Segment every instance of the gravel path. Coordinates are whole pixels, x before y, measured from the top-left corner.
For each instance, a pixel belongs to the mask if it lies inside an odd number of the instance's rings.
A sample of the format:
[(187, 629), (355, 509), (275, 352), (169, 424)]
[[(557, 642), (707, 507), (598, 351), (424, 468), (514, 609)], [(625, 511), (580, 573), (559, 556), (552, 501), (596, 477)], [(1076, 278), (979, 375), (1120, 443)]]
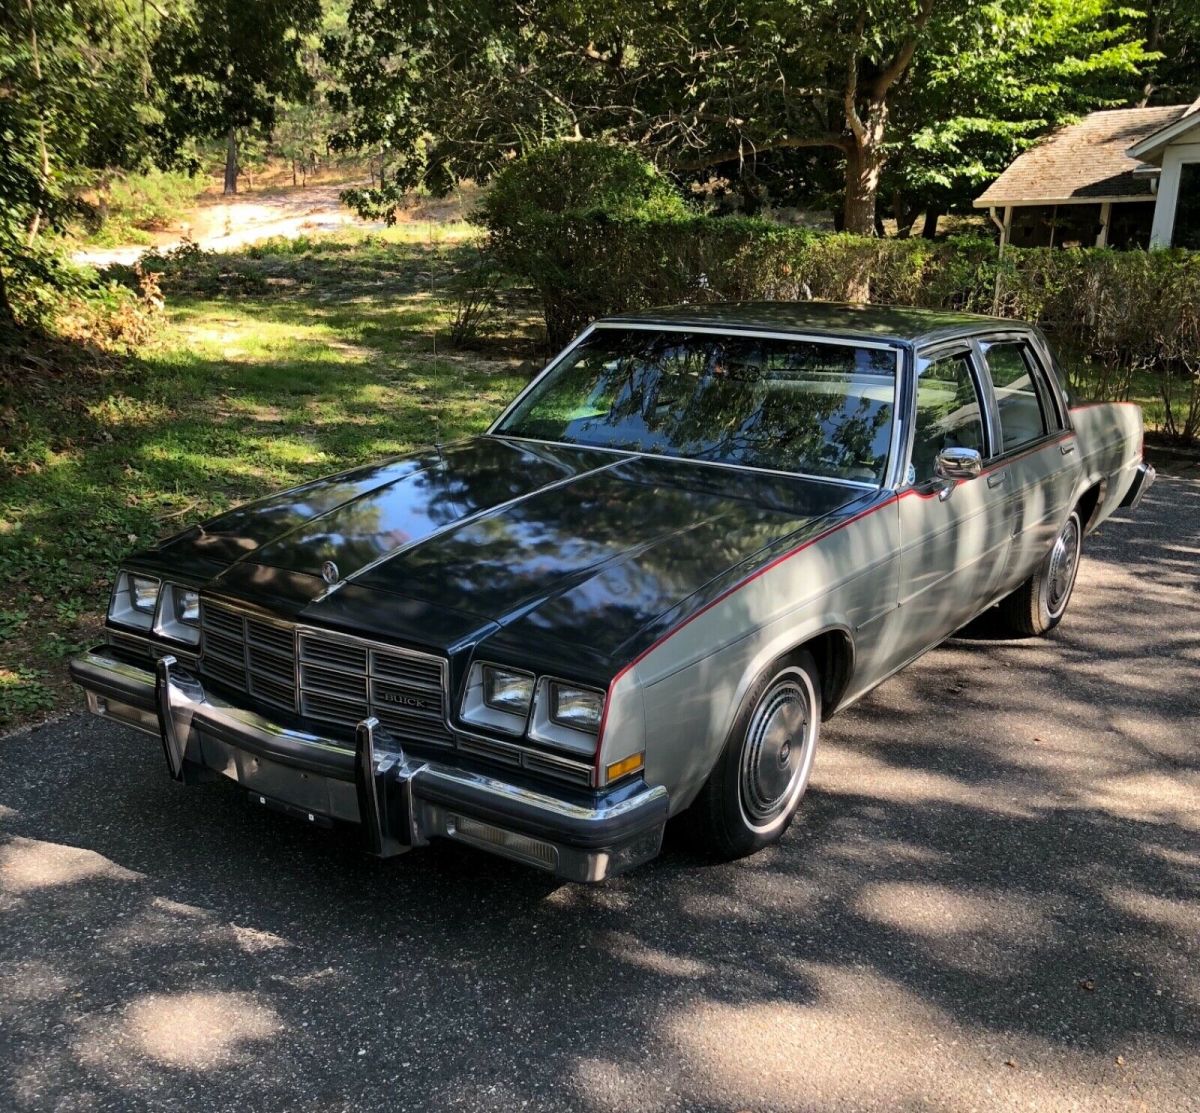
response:
[(1200, 481), (1162, 479), (1136, 516), (1113, 521), (1091, 539), (1070, 615), (1048, 642), (956, 640), (933, 652), (828, 726), (805, 810), (780, 847), (737, 865), (707, 867), (674, 840), (661, 861), (602, 887), (560, 886), (534, 873), (446, 845), (383, 863), (362, 858), (348, 841), (255, 810), (223, 785), (186, 789), (167, 782), (154, 740), (79, 715), (0, 741), (0, 1107), (7, 1110), (256, 1109), (819, 1110), (1200, 1109)]

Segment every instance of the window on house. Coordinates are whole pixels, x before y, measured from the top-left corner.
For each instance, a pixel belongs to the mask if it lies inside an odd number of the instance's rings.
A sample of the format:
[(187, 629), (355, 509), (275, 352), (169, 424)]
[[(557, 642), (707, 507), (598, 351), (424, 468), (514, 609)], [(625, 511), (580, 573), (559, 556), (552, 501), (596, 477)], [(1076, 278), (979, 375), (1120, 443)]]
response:
[(1181, 168), (1172, 240), (1172, 246), (1200, 250), (1200, 163), (1184, 163)]

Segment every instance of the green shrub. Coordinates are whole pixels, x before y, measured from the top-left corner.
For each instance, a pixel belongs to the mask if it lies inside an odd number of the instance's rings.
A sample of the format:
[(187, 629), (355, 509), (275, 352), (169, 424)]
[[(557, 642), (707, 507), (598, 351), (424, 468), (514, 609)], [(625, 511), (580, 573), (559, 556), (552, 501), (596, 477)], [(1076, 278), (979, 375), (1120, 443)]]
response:
[(680, 193), (651, 164), (628, 148), (591, 141), (560, 141), (542, 145), (502, 169), (494, 179), (475, 219), (496, 236), (514, 236), (543, 216), (570, 213), (598, 213), (613, 217), (661, 218), (682, 215), (687, 211)]
[(1001, 259), (993, 240), (971, 237), (938, 242), (824, 234), (753, 219), (572, 212), (525, 215), (519, 225), (490, 233), (490, 249), (515, 276), (531, 285), (541, 301), (549, 342), (560, 347), (594, 318), (629, 309), (684, 302), (823, 299), (966, 310), (1037, 322), (1051, 335), (1082, 392), (1093, 398), (1127, 399), (1136, 382), (1143, 394), (1147, 375), (1162, 402), (1164, 432), (1185, 441), (1200, 436), (1200, 253), (1184, 251), (1120, 252), (1109, 249), (1007, 249)]

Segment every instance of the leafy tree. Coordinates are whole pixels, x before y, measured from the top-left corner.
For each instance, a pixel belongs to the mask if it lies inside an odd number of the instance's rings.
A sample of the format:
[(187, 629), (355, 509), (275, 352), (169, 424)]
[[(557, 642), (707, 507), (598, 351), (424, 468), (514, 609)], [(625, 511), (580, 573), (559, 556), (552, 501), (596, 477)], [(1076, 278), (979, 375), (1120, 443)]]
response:
[(1146, 61), (1135, 13), (1114, 7), (1110, 0), (1023, 0), (1019, 6), (1004, 0), (992, 0), (979, 8), (978, 17), (951, 35), (931, 38), (909, 83), (896, 95), (883, 189), (903, 235), (919, 212), (943, 212), (965, 205), (1020, 152), (1046, 131), (1094, 109), (1128, 104), (1130, 84)]
[(239, 132), (250, 128), (269, 134), (281, 102), (300, 100), (310, 92), (312, 82), (301, 59), (304, 36), (317, 28), (321, 14), (320, 0), (194, 0), (190, 7), (165, 18), (152, 56), (153, 68), (163, 93), (165, 112), (161, 133), (167, 154), (178, 158), (185, 140), (196, 135), (226, 140), (224, 193), (237, 193)]
[(346, 0), (324, 0), (319, 31), (304, 37), (300, 51), (300, 63), (309, 77), (308, 94), (280, 108), (272, 138), (273, 149), (291, 162), (293, 185), (299, 173), (302, 182), (329, 153), (329, 136), (343, 124), (330, 105), (330, 95), (337, 87), (337, 77), (324, 56), (321, 47), (324, 38), (344, 34), (346, 27)]
[(1138, 6), (1145, 9), (1144, 33), (1147, 49), (1160, 56), (1146, 68), (1144, 83), (1140, 91), (1140, 103), (1165, 105), (1190, 102), (1200, 95), (1200, 4), (1195, 0), (1143, 0)]
[(156, 116), (146, 84), (146, 45), (149, 22), (144, 11), (131, 0), (17, 0), (0, 8), (0, 325), (10, 328), (22, 317), (35, 318), (47, 290), (68, 278), (39, 240), (46, 229), (56, 229), (83, 207), (78, 195), (106, 171), (144, 167), (152, 150), (149, 130)]
[[(685, 0), (660, 5), (621, 0), (524, 0), (507, 6), (460, 0), (431, 5), (403, 0), (351, 0), (346, 35), (328, 42), (327, 55), (343, 74), (344, 93), (337, 100), (349, 121), (334, 140), (345, 146), (389, 145), (403, 161), (392, 188), (374, 199), (384, 209), (418, 181), (441, 191), (456, 177), (486, 178), (509, 157), (551, 138), (609, 138), (635, 145), (678, 174), (708, 176), (715, 166), (752, 174), (760, 161), (808, 148), (832, 153), (841, 164), (842, 222), (849, 231), (873, 232), (876, 200), (888, 162), (905, 155), (910, 135), (930, 166), (967, 155), (991, 166), (991, 154), (1045, 123), (1054, 101), (1104, 103), (1095, 86), (1128, 81), (1145, 54), (1118, 0)], [(985, 151), (973, 152), (980, 129), (971, 120), (992, 121)], [(944, 137), (931, 130), (944, 120), (951, 124)], [(973, 53), (983, 47), (987, 64), (977, 65)], [(965, 114), (959, 105), (978, 105), (978, 116)]]

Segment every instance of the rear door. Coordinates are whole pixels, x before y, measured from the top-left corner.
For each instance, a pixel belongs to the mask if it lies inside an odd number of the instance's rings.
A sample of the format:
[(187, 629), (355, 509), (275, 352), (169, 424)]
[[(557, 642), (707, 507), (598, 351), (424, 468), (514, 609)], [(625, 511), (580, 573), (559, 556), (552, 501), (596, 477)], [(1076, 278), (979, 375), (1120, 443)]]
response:
[[(898, 499), (902, 545), (899, 635), (896, 656), (897, 663), (940, 641), (973, 617), (992, 599), (1008, 559), (1011, 535), (1006, 491), (985, 472), (997, 444), (988, 390), (979, 368), (977, 351), (968, 340), (917, 354), (913, 418), (908, 470)], [(983, 456), (985, 475), (955, 482), (939, 481), (933, 466), (940, 450), (954, 446), (974, 448)]]
[(994, 394), (998, 451), (990, 467), (990, 475), (1007, 496), (1011, 544), (997, 588), (1013, 588), (1026, 579), (1050, 550), (1072, 507), (1080, 465), (1078, 449), (1065, 404), (1028, 333), (1012, 332), (981, 338), (978, 345)]

